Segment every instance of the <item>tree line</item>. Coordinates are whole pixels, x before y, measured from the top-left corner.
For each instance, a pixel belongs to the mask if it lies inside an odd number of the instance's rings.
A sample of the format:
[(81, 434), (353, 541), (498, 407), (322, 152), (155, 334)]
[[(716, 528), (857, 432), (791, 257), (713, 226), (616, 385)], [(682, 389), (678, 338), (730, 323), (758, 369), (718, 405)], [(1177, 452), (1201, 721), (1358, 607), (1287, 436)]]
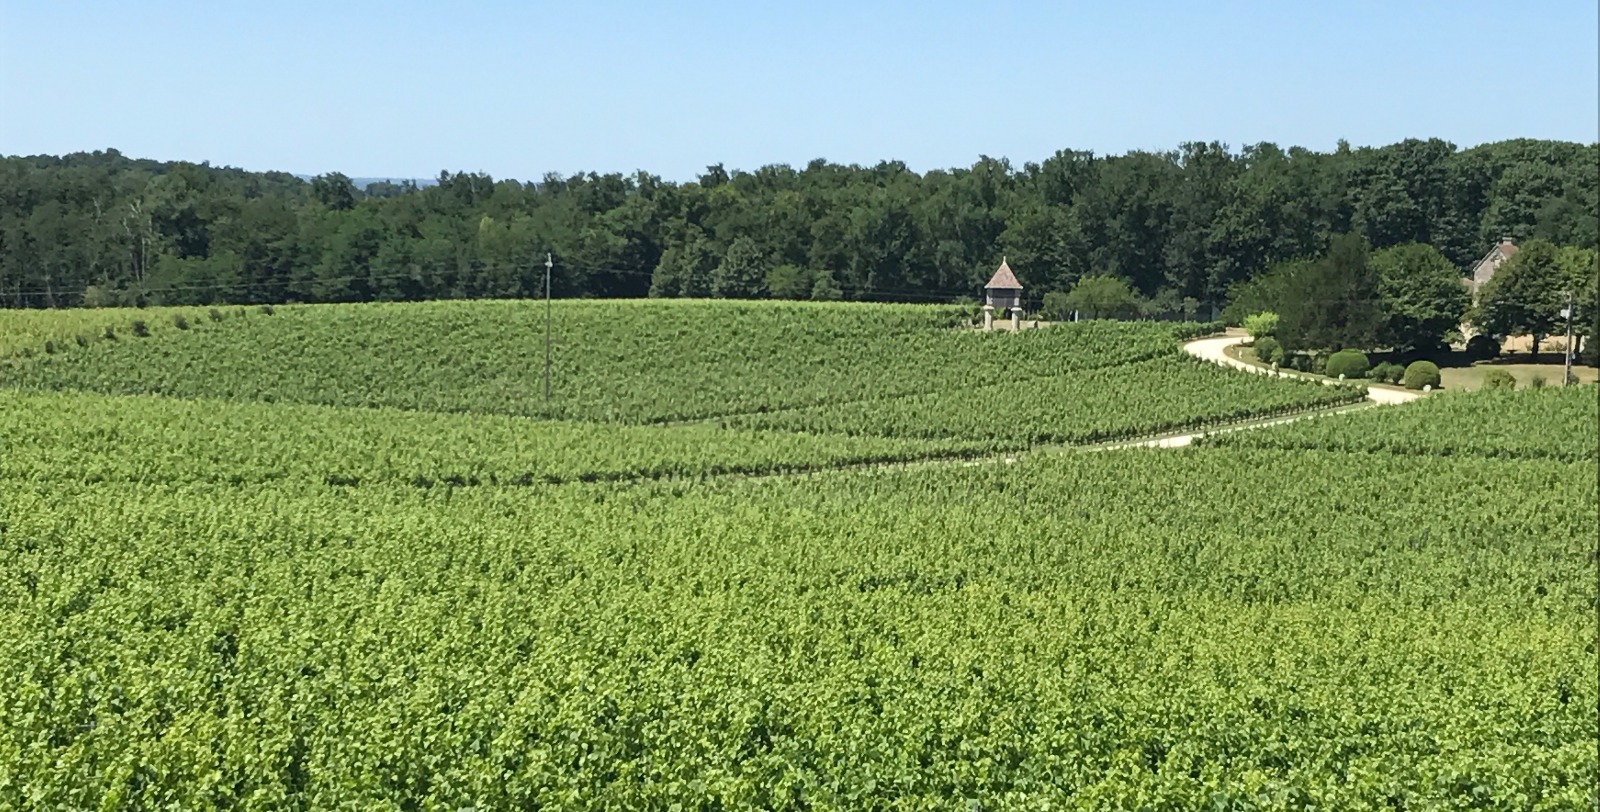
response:
[(1280, 263), (1258, 276), (1233, 286), (1224, 316), (1232, 324), (1248, 324), (1253, 316), (1270, 315), (1271, 328), (1261, 331), (1274, 336), (1274, 345), (1291, 352), (1349, 349), (1385, 349), (1436, 354), (1447, 345), (1467, 342), (1462, 329), (1494, 341), (1482, 352), (1492, 357), (1505, 336), (1530, 336), (1535, 357), (1542, 339), (1561, 331), (1567, 320), (1562, 311), (1570, 306), (1573, 335), (1584, 338), (1600, 331), (1600, 253), (1593, 248), (1562, 246), (1538, 237), (1527, 241), (1477, 291), (1469, 291), (1457, 267), (1432, 245), (1409, 243), (1374, 251), (1360, 234), (1335, 235), (1323, 256)]
[(973, 297), (1004, 255), (1036, 304), (1087, 279), (1123, 284), (1147, 314), (1193, 312), (1284, 266), (1327, 256), (1343, 234), (1355, 235), (1372, 252), (1407, 245), (1429, 245), (1458, 276), (1502, 236), (1593, 249), (1600, 241), (1600, 145), (1524, 139), (1460, 149), (1440, 139), (1412, 140), (1381, 147), (1315, 151), (1261, 143), (1235, 150), (1219, 143), (1186, 143), (1172, 151), (1100, 156), (1070, 149), (1022, 166), (984, 156), (969, 167), (916, 173), (894, 160), (867, 167), (816, 160), (801, 168), (777, 164), (746, 172), (712, 166), (690, 182), (669, 182), (649, 173), (549, 175), (536, 181), (497, 180), (485, 174), (442, 172), (433, 185), (377, 183), (362, 189), (336, 172), (305, 180), (289, 174), (127, 158), (117, 151), (0, 158), (0, 303), (14, 307), (313, 302), (540, 296), (544, 292), (545, 253), (553, 255), (552, 293), (564, 297), (716, 296), (951, 302)]

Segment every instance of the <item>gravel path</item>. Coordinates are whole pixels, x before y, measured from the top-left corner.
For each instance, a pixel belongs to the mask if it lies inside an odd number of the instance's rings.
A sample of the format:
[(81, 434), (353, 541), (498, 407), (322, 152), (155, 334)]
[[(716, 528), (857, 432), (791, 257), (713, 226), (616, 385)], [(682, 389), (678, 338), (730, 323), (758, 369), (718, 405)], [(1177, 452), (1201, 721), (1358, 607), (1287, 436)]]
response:
[[(937, 457), (906, 461), (850, 464), (800, 471), (738, 475), (753, 478), (766, 478), (825, 475), (845, 470), (886, 469), (958, 465), (963, 467), (1016, 464), (1023, 457), (1050, 454), (1094, 452), (1144, 447), (1155, 448), (1182, 448), (1205, 436), (1257, 429), (1306, 420), (1324, 418), (1383, 405), (1406, 403), (1421, 397), (1422, 393), (1389, 388), (1369, 387), (1367, 401), (1331, 407), (1320, 407), (1282, 417), (1256, 419), (1225, 426), (1190, 432), (1184, 432), (1090, 445), (1047, 445), (976, 457)], [(1239, 370), (1260, 374), (1270, 374), (1269, 370), (1233, 359), (1226, 354), (1226, 348), (1244, 341), (1244, 336), (1229, 335), (1195, 340), (1185, 344), (1184, 349), (1196, 357)], [(1305, 377), (1288, 372), (1279, 374), (1289, 377)], [(1308, 377), (1331, 385), (1335, 381)]]
[[(1257, 374), (1273, 374), (1270, 370), (1238, 360), (1227, 355), (1225, 351), (1228, 347), (1245, 342), (1247, 337), (1242, 335), (1229, 335), (1190, 341), (1183, 346), (1185, 350), (1196, 357), (1229, 367)], [(1421, 397), (1423, 393), (1381, 386), (1368, 386), (1368, 399), (1378, 404), (1389, 405), (1406, 403)], [(1319, 380), (1332, 386), (1336, 381), (1299, 375), (1291, 371), (1280, 371), (1276, 374), (1288, 377), (1302, 377), (1309, 380)]]
[[(1137, 447), (1176, 448), (1188, 446), (1197, 439), (1206, 435), (1261, 428), (1340, 414), (1376, 405), (1393, 405), (1407, 403), (1421, 397), (1423, 393), (1379, 386), (1368, 386), (1368, 403), (1326, 409), (1318, 409), (1287, 417), (1263, 420), (1207, 431), (1174, 434), (1157, 438), (1149, 438), (1108, 444), (1092, 450), (1108, 450)], [(1256, 374), (1273, 375), (1273, 371), (1229, 357), (1226, 352), (1227, 348), (1244, 342), (1247, 338), (1242, 335), (1228, 335), (1195, 340), (1185, 343), (1184, 349), (1196, 357), (1231, 368)], [(1319, 381), (1333, 386), (1337, 381), (1281, 371), (1277, 375)]]

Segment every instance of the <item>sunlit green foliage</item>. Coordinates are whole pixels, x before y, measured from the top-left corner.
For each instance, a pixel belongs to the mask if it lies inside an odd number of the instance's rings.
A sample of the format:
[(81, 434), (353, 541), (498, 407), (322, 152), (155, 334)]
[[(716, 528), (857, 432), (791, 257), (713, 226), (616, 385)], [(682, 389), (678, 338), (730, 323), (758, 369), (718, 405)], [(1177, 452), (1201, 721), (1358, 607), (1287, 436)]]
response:
[(420, 486), (549, 484), (555, 482), (789, 472), (850, 465), (969, 455), (987, 447), (981, 442), (905, 440), (726, 429), (701, 424), (664, 427), (610, 426), (494, 415), (480, 416), (298, 405), (189, 401), (149, 396), (106, 396), (83, 393), (32, 393), (0, 389), (0, 478), (55, 482), (212, 483), (255, 483), (279, 481), (347, 486), (382, 483)]
[(742, 427), (911, 438), (983, 440), (1007, 449), (1042, 443), (1091, 443), (1184, 428), (1199, 428), (1251, 418), (1267, 417), (1320, 406), (1333, 406), (1363, 400), (1364, 390), (1242, 374), (1195, 360), (1167, 357), (1143, 362), (1012, 383), (1001, 382), (927, 395), (859, 402), (739, 417), (725, 422)]
[[(25, 807), (462, 808), (948, 808), (953, 800), (989, 808), (1579, 808), (1594, 802), (1594, 479), (1563, 463), (1451, 460), (1201, 449), (1061, 456), (1017, 465), (670, 485), (428, 491), (378, 486), (295, 494), (276, 486), (61, 486), (0, 482), (0, 766), (0, 804)], [(1396, 524), (1414, 503), (1401, 482), (1429, 495), (1427, 526)]]
[[(0, 308), (0, 361), (11, 358), (68, 352), (98, 342), (134, 338), (132, 327), (137, 320), (145, 325), (151, 339), (179, 331), (176, 320), (181, 318), (190, 329), (218, 320), (240, 318), (255, 311), (241, 308), (156, 307), (142, 309), (120, 308), (58, 310), (24, 310)], [(0, 376), (4, 375), (4, 368), (0, 366)]]
[[(182, 395), (186, 398), (0, 389), (0, 809), (1311, 809), (1569, 809), (1595, 806), (1596, 609), (1594, 388), (1447, 395), (1207, 441), (1240, 447), (1036, 454), (1007, 465), (971, 453), (1053, 440), (1082, 441), (1341, 402), (1357, 391), (1241, 374), (1172, 358), (1173, 330), (1157, 325), (1080, 324), (1005, 335), (959, 330), (960, 309), (847, 305), (558, 303), (556, 406), (541, 406), (542, 311), (508, 303), (286, 307), (130, 339), (5, 362), (5, 380), (32, 387)], [(886, 470), (814, 470), (932, 455), (958, 457)], [(643, 426), (527, 417), (629, 422), (721, 415), (708, 425)], [(799, 471), (795, 477), (707, 476)]]
[(632, 302), (560, 302), (554, 306), (552, 403), (543, 403), (544, 306), (529, 302), (454, 302), (279, 307), (273, 315), (226, 322), (154, 342), (106, 342), (0, 370), (0, 383), (106, 392), (503, 414), (627, 422), (688, 419), (947, 390), (980, 381), (1021, 380), (1137, 360), (1171, 352), (1176, 340), (1173, 325), (1097, 323), (1061, 326), (1011, 335), (955, 329), (968, 314), (961, 308), (906, 305), (636, 301)]
[(1261, 431), (1220, 434), (1205, 440), (1205, 444), (1257, 448), (1360, 451), (1415, 455), (1553, 459), (1574, 462), (1600, 462), (1600, 392), (1592, 385), (1557, 389), (1535, 390), (1486, 389), (1467, 393), (1440, 393), (1400, 408), (1373, 409), (1332, 419), (1302, 421)]

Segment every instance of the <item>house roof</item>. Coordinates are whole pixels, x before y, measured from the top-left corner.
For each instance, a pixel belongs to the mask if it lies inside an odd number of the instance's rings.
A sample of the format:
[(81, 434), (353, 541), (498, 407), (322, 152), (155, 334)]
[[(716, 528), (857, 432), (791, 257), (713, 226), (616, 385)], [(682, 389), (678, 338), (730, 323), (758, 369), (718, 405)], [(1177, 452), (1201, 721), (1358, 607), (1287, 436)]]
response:
[(1503, 259), (1508, 259), (1518, 251), (1518, 247), (1510, 238), (1503, 238), (1499, 243), (1494, 246), (1482, 257), (1477, 265), (1481, 266), (1482, 264), (1491, 260), (1498, 251)]
[(1508, 237), (1503, 237), (1499, 243), (1491, 247), (1488, 251), (1473, 267), (1469, 275), (1463, 280), (1469, 291), (1474, 293), (1492, 277), (1500, 262), (1507, 260), (1517, 253), (1519, 247)]
[(996, 272), (985, 286), (988, 289), (1022, 290), (1022, 286), (1019, 282), (1007, 263), (1004, 259)]

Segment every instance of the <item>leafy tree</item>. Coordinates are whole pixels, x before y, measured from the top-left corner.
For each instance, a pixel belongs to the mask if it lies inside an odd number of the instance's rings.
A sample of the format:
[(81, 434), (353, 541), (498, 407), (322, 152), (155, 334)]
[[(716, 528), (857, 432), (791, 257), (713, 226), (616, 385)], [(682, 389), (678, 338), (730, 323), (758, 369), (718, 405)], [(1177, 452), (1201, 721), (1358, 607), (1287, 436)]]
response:
[(1067, 242), (1067, 212), (1059, 207), (1034, 204), (1020, 208), (1010, 214), (1008, 225), (998, 238), (1001, 251), (1015, 267), (1027, 269), (1032, 280), (1050, 280), (1064, 289), (1070, 262), (1070, 247)]
[(1375, 343), (1381, 320), (1377, 297), (1377, 279), (1369, 263), (1366, 241), (1358, 235), (1344, 234), (1333, 238), (1326, 254), (1319, 259), (1281, 264), (1239, 290), (1239, 300), (1253, 310), (1269, 310), (1279, 314), (1279, 323), (1275, 336), (1289, 351), (1370, 347)]
[(1044, 294), (1041, 305), (1040, 314), (1043, 318), (1053, 321), (1063, 321), (1071, 318), (1072, 308), (1068, 294), (1062, 291), (1049, 291)]
[(358, 194), (350, 178), (341, 173), (335, 172), (316, 176), (312, 181), (312, 195), (319, 203), (333, 210), (346, 210), (354, 208)]
[(1139, 303), (1139, 311), (1142, 316), (1149, 318), (1159, 318), (1170, 317), (1183, 311), (1183, 301), (1175, 289), (1164, 287), (1157, 290), (1155, 294)]
[(1455, 146), (1439, 139), (1409, 139), (1385, 148), (1359, 150), (1344, 177), (1352, 192), (1352, 229), (1362, 235), (1372, 246), (1385, 247), (1429, 240), (1445, 207), (1444, 197), (1448, 188), (1449, 160), (1455, 152)]
[(1279, 315), (1270, 311), (1264, 311), (1245, 317), (1242, 324), (1244, 330), (1254, 339), (1258, 339), (1264, 336), (1270, 336), (1276, 333), (1279, 321)]
[(1541, 162), (1518, 162), (1506, 168), (1494, 182), (1490, 194), (1492, 201), (1484, 213), (1480, 238), (1482, 243), (1490, 243), (1503, 236), (1510, 236), (1520, 240), (1532, 236), (1537, 225), (1541, 211), (1547, 211), (1551, 201), (1562, 196), (1562, 173), (1554, 166)]
[(1209, 280), (1227, 273), (1223, 269), (1231, 258), (1227, 238), (1227, 217), (1231, 189), (1246, 167), (1222, 143), (1182, 143), (1176, 158), (1180, 171), (1164, 194), (1171, 202), (1173, 216), (1162, 256), (1166, 279), (1178, 296), (1206, 293)]
[(1600, 223), (1579, 204), (1568, 198), (1548, 198), (1536, 215), (1536, 225), (1532, 234), (1537, 238), (1544, 239), (1560, 245), (1577, 246), (1595, 246), (1600, 243)]
[(681, 288), (681, 282), (678, 275), (678, 267), (681, 261), (678, 255), (679, 249), (675, 247), (665, 250), (652, 273), (651, 284), (647, 294), (648, 298), (669, 298), (677, 296)]
[[(1573, 295), (1574, 309), (1572, 325), (1574, 336), (1580, 342), (1580, 346), (1587, 345), (1584, 352), (1577, 353), (1579, 358), (1594, 357), (1592, 350), (1596, 342), (1597, 327), (1600, 323), (1600, 251), (1569, 246), (1558, 249), (1556, 260), (1565, 278), (1566, 287)], [(1565, 330), (1565, 318), (1559, 328)]]
[(715, 267), (716, 256), (711, 249), (709, 241), (702, 239), (687, 245), (679, 267), (679, 295), (686, 298), (704, 298), (712, 295), (712, 274)]
[(711, 273), (711, 295), (720, 298), (757, 298), (763, 294), (767, 269), (765, 256), (749, 237), (740, 237), (733, 241), (720, 264)]
[(1258, 313), (1271, 312), (1289, 295), (1288, 286), (1291, 280), (1290, 263), (1279, 263), (1266, 272), (1249, 279), (1239, 281), (1230, 286), (1227, 296), (1227, 303), (1222, 312), (1222, 318), (1226, 323), (1242, 325), (1246, 319)]
[(711, 294), (710, 279), (718, 259), (709, 242), (697, 229), (692, 229), (686, 241), (667, 249), (660, 257), (653, 272), (649, 295), (656, 298), (670, 297), (703, 298)]
[(1070, 244), (1079, 247), (1076, 253), (1085, 255), (1084, 270), (1091, 268), (1124, 279), (1133, 289), (1150, 294), (1167, 280), (1163, 255), (1172, 223), (1173, 192), (1181, 175), (1174, 156), (1143, 152), (1133, 152), (1120, 157), (1106, 159), (1097, 170), (1097, 182), (1076, 199), (1071, 210), (1072, 236)]
[(1552, 332), (1559, 319), (1569, 281), (1560, 264), (1556, 247), (1542, 240), (1530, 240), (1496, 270), (1495, 274), (1481, 289), (1473, 321), (1483, 332), (1497, 336), (1531, 335), (1533, 357), (1538, 358), (1540, 341)]
[(844, 296), (832, 273), (825, 271), (820, 271), (815, 274), (815, 279), (812, 286), (810, 297), (813, 301), (838, 301)]
[(1448, 333), (1460, 325), (1471, 303), (1459, 270), (1436, 249), (1425, 244), (1411, 243), (1378, 251), (1371, 256), (1370, 263), (1377, 275), (1382, 321), (1376, 337), (1379, 344), (1400, 348), (1435, 345), (1442, 342)]
[(1137, 313), (1140, 302), (1139, 297), (1125, 281), (1110, 275), (1101, 274), (1084, 277), (1067, 293), (1063, 303), (1069, 311), (1075, 310), (1084, 318), (1112, 318), (1127, 317)]
[(766, 273), (765, 286), (772, 297), (779, 299), (800, 300), (809, 298), (813, 287), (810, 271), (791, 264), (782, 264), (774, 267)]
[(1567, 246), (1557, 249), (1556, 260), (1569, 289), (1573, 292), (1581, 319), (1594, 312), (1597, 306), (1597, 296), (1600, 296), (1600, 251), (1590, 249)]

